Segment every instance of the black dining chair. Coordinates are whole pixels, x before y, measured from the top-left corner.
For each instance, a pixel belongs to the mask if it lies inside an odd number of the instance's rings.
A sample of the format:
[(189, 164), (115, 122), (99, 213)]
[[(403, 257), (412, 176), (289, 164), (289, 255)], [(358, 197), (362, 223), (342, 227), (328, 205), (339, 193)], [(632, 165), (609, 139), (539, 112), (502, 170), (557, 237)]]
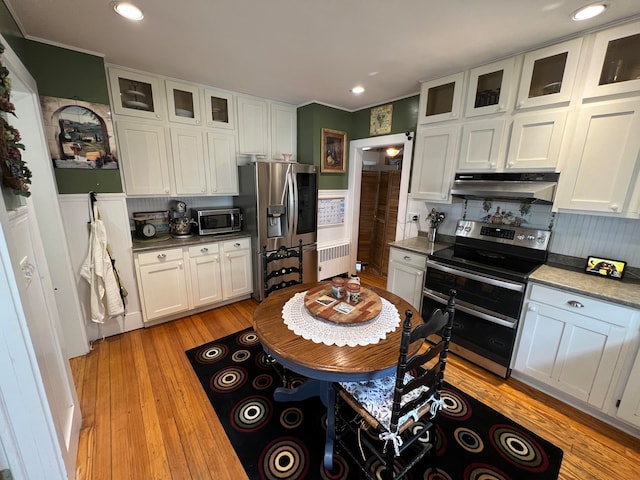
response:
[[(303, 282), (303, 255), (302, 240), (300, 240), (298, 246), (289, 248), (282, 246), (277, 250), (269, 252), (266, 250), (266, 246), (262, 246), (264, 298), (265, 298), (274, 291)], [(285, 262), (290, 259), (294, 259), (294, 262)], [(274, 266), (276, 261), (280, 265)], [(290, 277), (288, 279), (282, 278), (286, 276)], [(295, 277), (290, 274), (297, 274)]]
[[(434, 425), (438, 411), (444, 406), (439, 394), (442, 388), (455, 310), (455, 291), (451, 289), (446, 310), (436, 309), (424, 323), (412, 330), (412, 312), (407, 310), (404, 322), (398, 363), (395, 374), (379, 379), (360, 382), (341, 382), (333, 385), (337, 391), (336, 416), (336, 442), (358, 465), (368, 479), (396, 480), (402, 478), (434, 447)], [(415, 342), (421, 342), (422, 346), (412, 358), (407, 358), (409, 346)], [(426, 337), (435, 338), (438, 343), (432, 344)]]

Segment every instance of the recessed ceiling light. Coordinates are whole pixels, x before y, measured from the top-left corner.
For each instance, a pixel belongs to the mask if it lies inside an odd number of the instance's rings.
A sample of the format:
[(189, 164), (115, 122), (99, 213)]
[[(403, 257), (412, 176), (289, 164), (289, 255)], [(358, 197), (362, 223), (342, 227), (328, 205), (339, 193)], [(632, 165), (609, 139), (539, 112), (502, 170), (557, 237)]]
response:
[(143, 20), (144, 16), (142, 12), (139, 8), (132, 4), (127, 2), (117, 2), (113, 4), (114, 11), (120, 15), (128, 19), (138, 21)]
[(608, 4), (603, 2), (588, 5), (581, 8), (573, 13), (571, 17), (574, 21), (581, 21), (589, 19), (601, 14), (607, 8)]
[(356, 86), (351, 89), (352, 93), (356, 94), (360, 94), (364, 92), (365, 91), (364, 87), (360, 86)]

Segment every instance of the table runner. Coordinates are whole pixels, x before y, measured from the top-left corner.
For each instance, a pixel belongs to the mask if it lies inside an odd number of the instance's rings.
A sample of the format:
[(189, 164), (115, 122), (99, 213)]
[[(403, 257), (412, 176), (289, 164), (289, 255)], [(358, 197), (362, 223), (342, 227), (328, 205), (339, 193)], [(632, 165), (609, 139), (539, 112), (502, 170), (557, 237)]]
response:
[(394, 331), (400, 323), (400, 316), (395, 306), (381, 296), (382, 306), (381, 313), (373, 320), (359, 324), (342, 325), (320, 319), (311, 315), (303, 304), (306, 291), (297, 293), (284, 304), (282, 311), (283, 319), (288, 328), (298, 335), (315, 343), (323, 343), (327, 345), (348, 346), (362, 346), (377, 343), (386, 337), (387, 333)]

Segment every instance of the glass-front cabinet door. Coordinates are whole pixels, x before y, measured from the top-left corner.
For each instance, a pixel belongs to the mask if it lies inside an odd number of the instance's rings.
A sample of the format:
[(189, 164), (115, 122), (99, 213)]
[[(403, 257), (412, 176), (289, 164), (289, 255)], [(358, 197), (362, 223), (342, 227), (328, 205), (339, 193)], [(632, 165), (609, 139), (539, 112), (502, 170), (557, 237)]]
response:
[(624, 93), (640, 90), (640, 21), (601, 32), (596, 34), (593, 53), (586, 79), (585, 90), (583, 96), (587, 98), (605, 95)]
[(465, 116), (468, 117), (505, 112), (508, 108), (507, 102), (510, 97), (510, 93), (514, 76), (514, 58), (494, 63), (470, 70), (470, 77), (469, 86), (465, 103)]
[(191, 85), (167, 80), (166, 87), (169, 121), (191, 125), (201, 125), (200, 102), (200, 91), (198, 87)]
[(232, 93), (213, 89), (205, 89), (204, 95), (205, 103), (205, 125), (209, 127), (232, 129), (236, 129), (235, 113), (233, 97)]
[(163, 103), (164, 101), (159, 82), (157, 78), (136, 73), (124, 70), (109, 68), (109, 76), (114, 112), (118, 114), (158, 120), (163, 119), (164, 113)]
[(516, 104), (517, 109), (569, 102), (575, 81), (582, 39), (579, 38), (524, 54), (522, 74)]
[(460, 117), (460, 113), (464, 72), (428, 82), (422, 84), (421, 90), (418, 123), (425, 124), (456, 119)]

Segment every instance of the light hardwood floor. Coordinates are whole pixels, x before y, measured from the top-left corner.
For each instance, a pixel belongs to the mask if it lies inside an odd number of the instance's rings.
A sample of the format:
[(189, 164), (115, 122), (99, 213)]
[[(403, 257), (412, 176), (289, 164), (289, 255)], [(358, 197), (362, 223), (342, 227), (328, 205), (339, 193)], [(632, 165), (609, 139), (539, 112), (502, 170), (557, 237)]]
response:
[[(253, 300), (247, 300), (149, 328), (134, 331), (98, 342), (88, 355), (72, 359), (71, 365), (83, 415), (77, 469), (77, 480), (102, 479), (122, 480), (185, 479), (241, 480), (247, 478), (216, 416), (185, 355), (186, 350), (250, 326), (254, 308), (258, 304)], [(533, 389), (514, 379), (503, 380), (453, 355), (446, 372), (446, 380), (560, 447), (565, 452), (559, 479), (640, 479), (640, 441)], [(384, 287), (387, 280), (362, 273), (363, 281)]]

